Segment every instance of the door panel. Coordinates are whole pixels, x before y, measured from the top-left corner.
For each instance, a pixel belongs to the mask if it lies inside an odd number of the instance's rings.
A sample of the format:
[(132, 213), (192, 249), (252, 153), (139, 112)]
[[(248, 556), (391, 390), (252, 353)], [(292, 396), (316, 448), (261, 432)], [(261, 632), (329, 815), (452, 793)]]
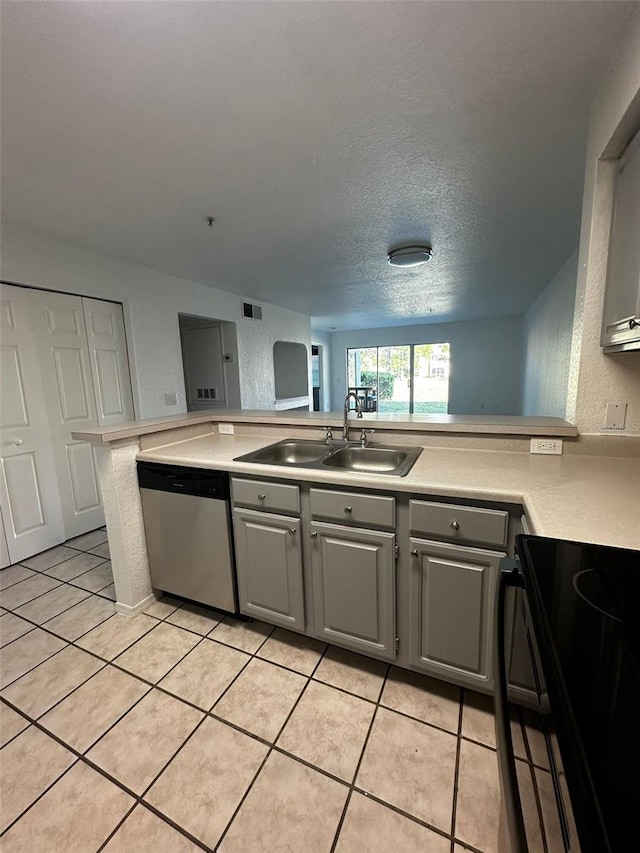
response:
[[(481, 671), (481, 650), (480, 641), (482, 630), (483, 604), (483, 585), (486, 580), (487, 566), (470, 565), (460, 561), (452, 561), (434, 557), (429, 559), (429, 566), (422, 589), (422, 611), (425, 616), (423, 628), (423, 639), (430, 658), (445, 664), (453, 664), (473, 672)], [(464, 630), (451, 631), (450, 612), (443, 610), (442, 603), (450, 598), (457, 602), (456, 614), (459, 624), (464, 625)]]
[(446, 678), (456, 672), (485, 683), (490, 682), (491, 670), (492, 619), (497, 572), (502, 553), (412, 538), (411, 597), (411, 663), (435, 675)]
[(20, 361), (21, 357), (19, 348), (15, 346), (2, 346), (2, 394), (1, 421), (3, 428), (29, 426), (25, 391)]
[[(71, 333), (74, 337), (82, 333), (79, 324), (78, 308), (70, 304), (67, 305), (53, 305), (47, 308), (46, 312), (49, 332), (54, 333), (58, 332), (63, 333)], [(50, 298), (55, 298), (54, 294), (46, 294)], [(78, 297), (67, 297), (75, 301)]]
[(242, 613), (290, 628), (304, 629), (304, 607), (302, 589), (302, 561), (299, 529), (301, 523), (296, 519), (257, 511), (234, 509), (234, 520), (239, 598), (239, 608)]
[(69, 348), (53, 347), (52, 351), (58, 396), (60, 416), (63, 423), (69, 423), (86, 422), (92, 418), (89, 408), (88, 395), (82, 363), (83, 353), (81, 348)]
[(395, 659), (395, 579), (394, 534), (325, 524), (311, 523), (313, 594), (316, 635), (324, 640), (342, 645), (387, 659)]
[(67, 445), (66, 449), (70, 473), (74, 505), (76, 513), (81, 513), (91, 509), (100, 508), (101, 502), (92, 444), (74, 442)]
[(100, 500), (94, 500), (98, 480), (93, 452), (86, 452), (85, 443), (79, 443), (80, 451), (72, 450), (77, 443), (71, 438), (72, 431), (94, 427), (98, 425), (83, 310), (83, 300), (79, 297), (59, 293), (34, 290), (29, 294), (34, 328), (38, 337), (37, 350), (45, 386), (44, 392), (49, 414), (50, 431), (65, 529), (65, 538), (70, 538), (101, 526), (105, 522)]
[(99, 412), (102, 419), (125, 416), (125, 404), (119, 374), (117, 353), (111, 350), (96, 349), (94, 354), (95, 360), (96, 389), (98, 390)]
[(121, 304), (83, 298), (82, 302), (86, 321), (87, 340), (97, 408), (97, 419), (100, 426), (111, 425), (133, 420), (135, 416), (134, 410), (122, 308)]
[(2, 512), (0, 510), (0, 569), (5, 568), (11, 564), (11, 559), (9, 553), (4, 527)]
[(4, 474), (9, 498), (8, 503), (8, 509), (12, 520), (15, 533), (19, 536), (43, 527), (45, 523), (45, 511), (42, 503), (34, 452), (20, 453), (3, 461)]
[(11, 561), (16, 562), (62, 542), (65, 538), (42, 377), (37, 357), (37, 351), (29, 307), (29, 290), (2, 284), (2, 308), (0, 315), (2, 330), (1, 384), (2, 390), (2, 435), (0, 493), (7, 546)]

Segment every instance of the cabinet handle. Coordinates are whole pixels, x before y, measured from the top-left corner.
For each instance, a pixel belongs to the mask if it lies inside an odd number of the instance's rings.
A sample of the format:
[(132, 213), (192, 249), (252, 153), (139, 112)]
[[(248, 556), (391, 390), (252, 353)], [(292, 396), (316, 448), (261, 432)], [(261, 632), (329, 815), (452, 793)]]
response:
[(297, 531), (298, 530), (294, 527), (290, 527), (292, 528), (289, 528), (289, 532), (291, 535), (295, 535), (295, 534)]
[(310, 534), (310, 535), (312, 538), (317, 537), (318, 534), (317, 531), (312, 531)]
[(629, 321), (629, 329), (633, 329), (640, 326), (640, 318), (631, 318)]
[(260, 501), (264, 501), (266, 498), (266, 494), (264, 493), (260, 493), (259, 495), (258, 493), (258, 498)]
[(353, 506), (349, 505), (344, 508), (345, 513), (351, 514), (352, 512), (352, 507)]
[(451, 528), (455, 531), (459, 531), (460, 529), (460, 525), (458, 521), (454, 519), (451, 523)]
[(419, 556), (419, 553), (417, 549), (412, 549), (410, 552), (411, 557), (415, 557)]

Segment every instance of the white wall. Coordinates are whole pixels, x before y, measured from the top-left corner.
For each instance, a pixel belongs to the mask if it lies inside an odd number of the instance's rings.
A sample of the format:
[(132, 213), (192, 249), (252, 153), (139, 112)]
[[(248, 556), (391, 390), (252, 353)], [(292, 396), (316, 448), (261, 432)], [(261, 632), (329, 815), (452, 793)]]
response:
[(588, 136), (578, 268), (578, 276), (569, 386), (567, 417), (575, 422), (582, 433), (597, 433), (602, 431), (605, 403), (610, 402), (628, 402), (626, 434), (638, 435), (640, 428), (640, 351), (605, 355), (600, 348), (600, 339), (613, 194), (614, 161), (599, 158), (617, 158), (634, 131), (640, 126), (640, 9), (626, 27), (624, 40), (616, 51), (591, 110)]
[(389, 345), (450, 342), (451, 348), (449, 399), (449, 413), (479, 415), (502, 414), (520, 414), (522, 409), (523, 317), (510, 317), (467, 322), (431, 324), (338, 332), (332, 334), (332, 410), (341, 411), (346, 391), (346, 349), (352, 347), (382, 346)]
[(577, 274), (577, 249), (568, 259), (530, 308), (524, 317), (525, 337), (525, 349), (523, 415), (559, 417), (564, 419), (566, 411)]
[[(146, 418), (186, 412), (178, 313), (214, 318), (236, 323), (242, 408), (274, 408), (275, 390), (272, 352), (275, 341), (281, 339), (299, 342), (310, 347), (310, 317), (286, 309), (264, 304), (262, 322), (241, 317), (241, 298), (234, 294), (158, 272), (13, 228), (4, 227), (2, 237), (2, 278), (6, 281), (123, 302), (127, 331), (137, 417)], [(166, 406), (163, 394), (172, 391), (178, 392), (178, 406)]]

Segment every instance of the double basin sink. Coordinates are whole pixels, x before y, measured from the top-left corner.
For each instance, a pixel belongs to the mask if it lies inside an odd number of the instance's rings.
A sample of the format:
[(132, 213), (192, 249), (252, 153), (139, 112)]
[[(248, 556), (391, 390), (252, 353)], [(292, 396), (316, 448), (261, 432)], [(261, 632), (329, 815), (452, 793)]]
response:
[(285, 439), (262, 449), (236, 458), (235, 461), (300, 468), (322, 469), (327, 468), (349, 472), (397, 476), (406, 476), (422, 451), (422, 447), (412, 446), (403, 447), (386, 445), (364, 446), (356, 443), (338, 442), (328, 445), (326, 441), (319, 441), (299, 439)]

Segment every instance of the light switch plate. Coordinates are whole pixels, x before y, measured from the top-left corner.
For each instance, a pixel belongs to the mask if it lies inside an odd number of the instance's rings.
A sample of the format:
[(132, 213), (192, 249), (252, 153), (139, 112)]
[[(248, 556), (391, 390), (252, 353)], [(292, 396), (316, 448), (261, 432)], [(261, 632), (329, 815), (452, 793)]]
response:
[(169, 406), (177, 405), (177, 392), (169, 392), (164, 394), (165, 400), (165, 404)]
[(605, 429), (617, 429), (621, 430), (625, 429), (627, 407), (627, 403), (607, 403), (605, 409), (605, 419), (603, 427)]
[(234, 425), (231, 423), (218, 423), (218, 430), (219, 434), (225, 434), (230, 435), (234, 434)]

